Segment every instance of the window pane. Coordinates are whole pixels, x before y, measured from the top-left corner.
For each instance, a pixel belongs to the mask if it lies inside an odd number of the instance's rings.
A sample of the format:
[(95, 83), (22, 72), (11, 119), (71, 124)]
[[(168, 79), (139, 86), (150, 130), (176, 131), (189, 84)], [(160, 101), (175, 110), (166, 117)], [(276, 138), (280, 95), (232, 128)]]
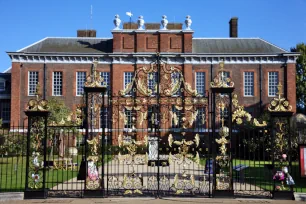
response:
[[(126, 88), (128, 84), (132, 82), (134, 76), (134, 72), (124, 72), (124, 88)], [(128, 93), (126, 94), (128, 95), (132, 95), (132, 90)]]
[(244, 96), (254, 96), (254, 72), (244, 72)]
[(197, 110), (198, 112), (195, 123), (195, 127), (198, 128), (205, 128), (206, 116), (206, 112), (205, 107), (199, 107)]
[(79, 96), (83, 94), (84, 92), (84, 84), (86, 80), (86, 72), (77, 72), (77, 95)]
[(62, 72), (53, 72), (53, 95), (56, 96), (61, 96), (62, 94)]
[(152, 92), (152, 95), (155, 95), (157, 91), (157, 72), (152, 72), (154, 73), (149, 73), (147, 76), (148, 90), (149, 88)]
[(110, 81), (109, 72), (100, 72), (100, 75), (103, 79), (103, 83), (102, 81), (101, 85), (106, 86), (107, 86), (107, 91), (110, 92)]
[(268, 87), (268, 95), (271, 96), (275, 96), (277, 92), (277, 87), (279, 79), (278, 76), (278, 72), (269, 72), (268, 75), (268, 82), (269, 80)]
[(197, 72), (196, 75), (196, 89), (198, 94), (205, 95), (205, 72)]
[(28, 80), (28, 95), (31, 96), (35, 95), (36, 91), (36, 87), (38, 83), (38, 72), (34, 72), (30, 71), (28, 75), (29, 79)]
[(10, 119), (10, 102), (5, 102), (3, 103), (2, 104), (2, 111), (1, 109), (2, 114), (1, 116), (4, 122), (5, 121), (9, 121)]
[(132, 110), (129, 110), (125, 109), (125, 114), (127, 121), (126, 125), (125, 123), (125, 128), (132, 128), (133, 124), (132, 123), (132, 116), (133, 118)]
[[(109, 124), (107, 123), (109, 123), (108, 114), (108, 109), (109, 108), (105, 107), (102, 109), (101, 107), (100, 112), (100, 128), (103, 128), (103, 122), (106, 129), (107, 127), (108, 129)], [(104, 108), (104, 112), (103, 110)]]

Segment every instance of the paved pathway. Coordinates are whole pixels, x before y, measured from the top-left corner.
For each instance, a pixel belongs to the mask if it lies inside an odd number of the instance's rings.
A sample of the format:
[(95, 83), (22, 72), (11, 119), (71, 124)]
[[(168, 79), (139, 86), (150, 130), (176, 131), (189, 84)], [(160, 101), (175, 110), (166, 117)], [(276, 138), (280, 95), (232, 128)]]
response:
[(57, 199), (35, 200), (9, 201), (0, 202), (2, 204), (21, 204), (26, 203), (26, 204), (49, 203), (58, 203), (81, 204), (111, 204), (109, 203), (127, 204), (174, 204), (172, 203), (179, 204), (185, 204), (189, 203), (198, 204), (256, 204), (300, 204), (298, 203), (304, 204), (305, 202), (298, 201), (284, 200), (277, 200), (255, 199), (209, 199), (201, 198), (203, 199), (183, 198), (167, 198), (163, 199), (143, 198), (136, 199), (134, 198), (116, 198), (112, 199), (108, 198), (102, 199)]
[[(159, 169), (160, 176), (166, 178), (166, 177), (170, 178), (169, 185), (164, 186), (165, 189), (169, 189), (172, 184), (173, 184), (175, 175), (178, 174), (180, 177), (184, 173), (189, 180), (191, 174), (195, 179), (195, 186), (201, 186), (200, 191), (201, 193), (208, 194), (209, 188), (212, 189), (212, 185), (209, 186), (209, 175), (204, 175), (204, 166), (199, 165), (192, 161), (188, 159), (184, 165), (179, 163), (175, 161), (171, 164), (169, 166), (161, 167)], [(139, 165), (134, 165), (134, 171), (136, 176), (141, 178), (143, 183), (143, 189), (157, 190), (157, 185), (153, 186), (151, 179), (157, 175), (158, 171), (158, 167), (156, 165), (155, 167), (141, 164)], [(109, 176), (105, 178), (105, 187), (106, 185), (107, 178), (109, 179), (113, 176), (118, 177), (121, 182), (123, 181), (124, 175), (129, 175), (133, 170), (131, 165), (124, 164), (119, 162), (119, 160), (114, 159), (107, 164), (104, 168), (105, 174)], [(234, 182), (234, 187), (235, 193), (238, 193), (250, 195), (260, 195), (264, 196), (269, 197), (270, 193), (265, 191), (257, 186), (243, 183)], [(53, 186), (53, 190), (61, 190), (61, 189), (69, 191), (78, 190), (84, 189), (84, 181), (78, 181), (76, 177), (54, 187)], [(102, 171), (102, 166), (99, 169), (100, 174)], [(204, 179), (207, 182), (203, 182)], [(111, 187), (109, 185), (109, 190)]]

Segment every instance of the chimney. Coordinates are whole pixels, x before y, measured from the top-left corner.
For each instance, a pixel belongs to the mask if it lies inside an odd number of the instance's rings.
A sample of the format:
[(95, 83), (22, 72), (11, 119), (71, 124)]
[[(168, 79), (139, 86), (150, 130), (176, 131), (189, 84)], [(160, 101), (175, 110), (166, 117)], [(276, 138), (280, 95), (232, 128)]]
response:
[(77, 37), (96, 37), (96, 30), (77, 30)]
[(238, 36), (238, 18), (236, 17), (232, 17), (230, 21), (229, 20), (230, 27), (230, 31), (229, 31), (230, 33), (230, 37), (233, 38), (237, 38)]

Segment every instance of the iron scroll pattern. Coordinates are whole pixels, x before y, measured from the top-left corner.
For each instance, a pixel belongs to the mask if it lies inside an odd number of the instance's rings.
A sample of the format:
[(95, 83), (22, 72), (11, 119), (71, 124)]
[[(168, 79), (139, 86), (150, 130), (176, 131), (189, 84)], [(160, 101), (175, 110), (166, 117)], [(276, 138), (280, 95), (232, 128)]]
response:
[(121, 163), (125, 164), (131, 167), (131, 169), (129, 173), (128, 174), (124, 174), (123, 179), (121, 179), (117, 176), (111, 176), (108, 180), (108, 186), (112, 189), (123, 189), (124, 191), (124, 195), (133, 194), (143, 194), (143, 192), (142, 192), (144, 188), (143, 183), (143, 179), (140, 173), (138, 175), (135, 169), (135, 166), (147, 163), (148, 157), (147, 153), (146, 155), (137, 154), (137, 148), (141, 145), (145, 145), (146, 148), (148, 144), (148, 141), (146, 136), (143, 141), (135, 141), (134, 139), (124, 138), (120, 135), (118, 139), (118, 141), (119, 147), (126, 151), (126, 152), (127, 153), (122, 155), (120, 151), (119, 152), (117, 156), (117, 160)]
[[(109, 194), (124, 195), (143, 195), (148, 193), (157, 195), (158, 190), (161, 194), (182, 195), (190, 194), (197, 195), (208, 195), (209, 187), (209, 182), (207, 178), (194, 173), (204, 171), (200, 161), (205, 153), (203, 143), (200, 139), (203, 135), (195, 130), (196, 125), (200, 125), (203, 129), (207, 128), (208, 110), (208, 96), (197, 93), (185, 80), (183, 67), (170, 66), (160, 60), (148, 66), (143, 66), (136, 68), (130, 83), (126, 84), (125, 88), (112, 96), (111, 106), (112, 136), (112, 144), (117, 146), (110, 151), (116, 159), (107, 164), (109, 169), (107, 176), (107, 183)], [(199, 169), (194, 171), (185, 169), (193, 167)], [(117, 165), (123, 167), (123, 169), (115, 170)], [(173, 134), (172, 143), (167, 142), (168, 138), (170, 139)], [(179, 133), (180, 140), (176, 138)], [(171, 170), (170, 174), (164, 173)], [(154, 146), (155, 142), (159, 145)]]

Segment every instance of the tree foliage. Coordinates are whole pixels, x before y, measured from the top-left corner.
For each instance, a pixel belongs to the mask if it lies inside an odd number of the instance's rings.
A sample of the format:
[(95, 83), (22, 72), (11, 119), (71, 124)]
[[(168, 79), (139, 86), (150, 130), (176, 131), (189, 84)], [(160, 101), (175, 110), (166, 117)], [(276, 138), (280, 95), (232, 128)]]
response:
[(292, 52), (300, 52), (301, 55), (298, 58), (296, 62), (296, 83), (297, 111), (298, 112), (306, 113), (306, 108), (305, 110), (306, 102), (306, 94), (305, 96), (306, 90), (306, 44), (302, 43), (300, 43), (296, 45), (296, 47), (291, 49)]

